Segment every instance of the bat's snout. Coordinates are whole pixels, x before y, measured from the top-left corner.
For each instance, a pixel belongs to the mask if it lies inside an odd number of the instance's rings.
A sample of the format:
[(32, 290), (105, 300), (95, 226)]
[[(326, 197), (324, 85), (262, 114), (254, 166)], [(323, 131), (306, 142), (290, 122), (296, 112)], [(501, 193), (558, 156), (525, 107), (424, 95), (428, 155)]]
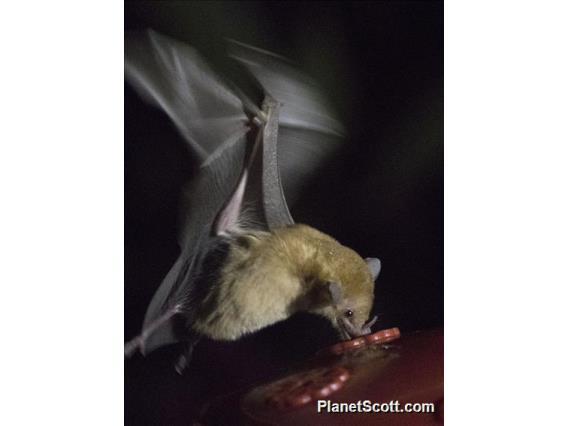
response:
[(346, 318), (342, 318), (339, 323), (340, 323), (340, 330), (341, 336), (344, 340), (348, 340), (365, 335), (371, 334), (371, 327), (375, 324), (377, 320), (377, 316), (375, 316), (367, 322), (360, 328), (352, 324), (350, 320)]

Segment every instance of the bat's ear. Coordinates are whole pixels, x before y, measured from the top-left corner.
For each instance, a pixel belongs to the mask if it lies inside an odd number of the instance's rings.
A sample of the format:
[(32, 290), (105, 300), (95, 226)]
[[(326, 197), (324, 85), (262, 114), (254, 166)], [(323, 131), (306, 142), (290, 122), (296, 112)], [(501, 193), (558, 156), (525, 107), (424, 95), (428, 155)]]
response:
[(343, 293), (339, 283), (329, 281), (327, 282), (318, 282), (316, 286), (314, 286), (313, 291), (309, 294), (308, 310), (313, 309), (319, 309), (337, 306), (341, 304), (343, 300)]
[(366, 262), (372, 275), (374, 281), (376, 280), (381, 270), (381, 261), (377, 258), (365, 258)]
[(333, 305), (338, 305), (342, 303), (343, 299), (343, 293), (341, 288), (339, 284), (331, 281), (326, 283), (327, 289), (329, 293), (330, 298)]

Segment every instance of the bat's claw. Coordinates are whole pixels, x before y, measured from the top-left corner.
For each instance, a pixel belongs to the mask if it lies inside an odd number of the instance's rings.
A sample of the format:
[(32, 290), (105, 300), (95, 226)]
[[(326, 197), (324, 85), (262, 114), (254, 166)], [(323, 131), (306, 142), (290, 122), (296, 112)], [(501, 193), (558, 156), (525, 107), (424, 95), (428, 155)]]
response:
[(176, 360), (175, 368), (176, 372), (180, 375), (184, 375), (183, 374), (187, 367), (189, 363), (190, 359), (189, 360), (185, 353), (181, 355), (180, 355), (177, 361)]

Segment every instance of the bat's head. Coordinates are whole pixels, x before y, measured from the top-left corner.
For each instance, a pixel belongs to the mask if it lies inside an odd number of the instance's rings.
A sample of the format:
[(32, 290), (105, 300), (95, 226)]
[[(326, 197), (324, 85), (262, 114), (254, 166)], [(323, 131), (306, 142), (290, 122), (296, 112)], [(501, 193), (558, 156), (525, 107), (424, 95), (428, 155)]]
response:
[(380, 271), (381, 265), (380, 261), (375, 258), (363, 259), (354, 251), (335, 242), (326, 247), (327, 252), (320, 266), (317, 279), (318, 285), (319, 300), (323, 302), (313, 312), (326, 317), (338, 331), (341, 337), (346, 340), (371, 333), (371, 326), (375, 323), (376, 317), (369, 319), (374, 299), (374, 283)]
[(380, 261), (376, 259), (368, 259), (364, 260), (355, 254), (349, 265), (345, 265), (336, 272), (337, 279), (328, 280), (326, 284), (330, 297), (331, 303), (327, 316), (338, 331), (342, 338), (346, 340), (371, 333), (371, 327), (376, 321), (376, 317), (369, 319), (374, 299), (374, 282), (380, 270)]
[(342, 245), (330, 236), (306, 225), (296, 224), (296, 225), (280, 229), (274, 232), (278, 244), (276, 253), (279, 259), (288, 259), (290, 268), (298, 271), (307, 290), (300, 303), (301, 309), (327, 318), (345, 340), (371, 333), (371, 327), (376, 319), (369, 319), (374, 299), (374, 283), (380, 271), (381, 264), (378, 259), (370, 258), (364, 259), (351, 249)]

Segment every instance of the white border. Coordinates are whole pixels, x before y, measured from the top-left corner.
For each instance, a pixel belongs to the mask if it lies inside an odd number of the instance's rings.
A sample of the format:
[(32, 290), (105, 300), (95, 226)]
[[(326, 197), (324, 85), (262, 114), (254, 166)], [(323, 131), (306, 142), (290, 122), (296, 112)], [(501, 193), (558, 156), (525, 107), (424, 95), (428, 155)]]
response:
[(3, 3), (0, 18), (0, 50), (2, 57), (0, 68), (0, 198), (0, 275), (0, 322), (2, 341), (0, 353), (0, 379), (1, 395), (0, 424), (7, 425), (103, 425), (120, 424), (123, 420), (123, 78), (123, 5), (115, 1), (81, 2), (55, 2), (28, 1)]
[(447, 1), (445, 8), (445, 376), (445, 418), (450, 424), (469, 425), (492, 424), (568, 424), (560, 420), (568, 417), (565, 407), (567, 375), (566, 315), (567, 293), (568, 149), (568, 126), (567, 8), (564, 2), (503, 1), (459, 2)]
[[(4, 4), (0, 20), (0, 97), (0, 197), (0, 283), (0, 331), (2, 338), (0, 384), (2, 391), (1, 424), (117, 424), (123, 420), (123, 16), (121, 2), (26, 2)], [(445, 138), (446, 388), (445, 417), (449, 424), (561, 424), (567, 417), (564, 405), (568, 355), (565, 334), (567, 294), (567, 131), (568, 73), (566, 49), (568, 12), (564, 2), (505, 1), (447, 2), (445, 16)]]

